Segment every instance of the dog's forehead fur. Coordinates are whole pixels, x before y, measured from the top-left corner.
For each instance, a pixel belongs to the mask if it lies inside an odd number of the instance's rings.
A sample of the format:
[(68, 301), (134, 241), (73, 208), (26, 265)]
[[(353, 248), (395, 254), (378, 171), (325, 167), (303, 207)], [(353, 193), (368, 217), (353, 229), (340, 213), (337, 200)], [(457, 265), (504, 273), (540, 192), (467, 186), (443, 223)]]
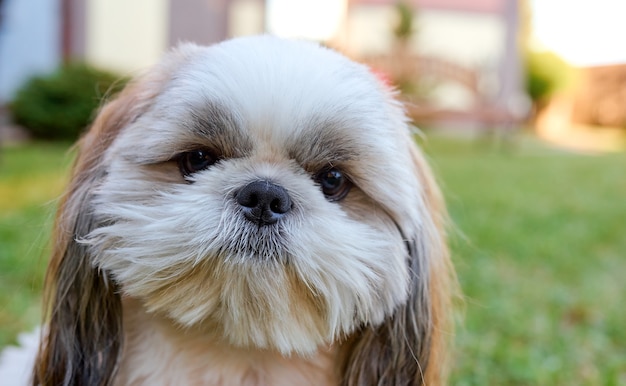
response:
[(167, 80), (163, 91), (155, 100), (151, 110), (145, 118), (162, 120), (162, 124), (154, 128), (165, 133), (182, 123), (188, 126), (190, 133), (198, 136), (219, 134), (237, 142), (240, 153), (254, 146), (272, 146), (293, 153), (310, 151), (311, 139), (328, 147), (345, 148), (342, 153), (348, 156), (362, 146), (348, 145), (355, 141), (366, 148), (392, 149), (395, 145), (390, 136), (396, 136), (397, 119), (403, 118), (391, 94), (369, 71), (365, 66), (355, 63), (328, 49), (309, 43), (281, 40), (267, 36), (237, 39), (209, 47), (183, 45), (168, 58), (175, 63), (175, 67)]
[(238, 39), (207, 48), (184, 47), (180, 50), (188, 55), (188, 60), (173, 77), (169, 89), (161, 96), (167, 107), (172, 103), (170, 91), (181, 98), (181, 102), (195, 110), (204, 106), (209, 102), (228, 107), (232, 114), (240, 118), (248, 133), (255, 133), (259, 140), (284, 139), (303, 134), (308, 130), (318, 130), (330, 125), (354, 129), (370, 129), (368, 125), (384, 130), (386, 97), (382, 86), (364, 66), (357, 64), (330, 50), (308, 43), (281, 40), (269, 37)]

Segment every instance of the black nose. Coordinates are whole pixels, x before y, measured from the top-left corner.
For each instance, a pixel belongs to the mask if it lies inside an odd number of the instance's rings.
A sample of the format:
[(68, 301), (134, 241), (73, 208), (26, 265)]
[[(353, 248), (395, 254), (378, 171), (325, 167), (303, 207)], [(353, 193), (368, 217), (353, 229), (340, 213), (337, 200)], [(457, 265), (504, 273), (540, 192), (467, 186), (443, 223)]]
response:
[(280, 186), (264, 180), (259, 180), (250, 183), (236, 193), (235, 196), (237, 202), (241, 207), (246, 219), (259, 225), (268, 225), (276, 223), (283, 215), (290, 211), (292, 204), (289, 196), (286, 190)]

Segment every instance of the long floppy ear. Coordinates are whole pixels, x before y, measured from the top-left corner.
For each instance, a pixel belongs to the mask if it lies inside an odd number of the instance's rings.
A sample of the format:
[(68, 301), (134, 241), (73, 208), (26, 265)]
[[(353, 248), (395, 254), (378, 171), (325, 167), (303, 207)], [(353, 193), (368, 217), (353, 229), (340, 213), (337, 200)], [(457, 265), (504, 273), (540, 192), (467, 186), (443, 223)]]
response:
[(400, 229), (405, 240), (409, 258), (410, 279), (408, 301), (402, 305), (379, 327), (366, 327), (352, 338), (342, 356), (342, 386), (391, 385), (424, 385), (433, 386), (446, 384), (447, 351), (453, 328), (451, 316), (451, 294), (456, 283), (446, 244), (445, 225), (447, 216), (443, 199), (433, 176), (423, 156), (416, 146), (412, 144), (411, 149), (413, 163), (422, 189), (420, 200), (423, 204), (419, 223), (412, 234)]
[(86, 236), (96, 225), (92, 213), (91, 200), (94, 189), (106, 174), (104, 162), (104, 153), (122, 128), (138, 116), (151, 96), (143, 84), (134, 84), (127, 87), (118, 98), (105, 106), (97, 117), (88, 133), (82, 137), (78, 144), (78, 152), (69, 186), (63, 197), (57, 214), (53, 236), (53, 248), (44, 286), (44, 312), (45, 318), (40, 345), (33, 372), (33, 385), (108, 385), (115, 371), (122, 344), (122, 310), (117, 285), (102, 272), (93, 266), (87, 247), (76, 241)]
[(137, 120), (148, 109), (171, 77), (173, 72), (198, 48), (192, 44), (184, 44), (166, 55), (160, 63), (137, 80), (127, 85), (117, 98), (105, 105), (97, 116), (88, 133), (82, 137), (78, 144), (78, 154), (73, 169), (71, 181), (63, 197), (57, 214), (53, 236), (53, 248), (44, 286), (44, 326), (39, 349), (33, 371), (33, 385), (55, 386), (60, 385), (109, 385), (112, 381), (121, 352), (123, 339), (121, 298), (117, 284), (102, 271), (95, 267), (87, 247), (77, 241), (83, 238), (97, 226), (93, 215), (92, 200), (95, 189), (106, 175), (105, 153), (123, 128)]

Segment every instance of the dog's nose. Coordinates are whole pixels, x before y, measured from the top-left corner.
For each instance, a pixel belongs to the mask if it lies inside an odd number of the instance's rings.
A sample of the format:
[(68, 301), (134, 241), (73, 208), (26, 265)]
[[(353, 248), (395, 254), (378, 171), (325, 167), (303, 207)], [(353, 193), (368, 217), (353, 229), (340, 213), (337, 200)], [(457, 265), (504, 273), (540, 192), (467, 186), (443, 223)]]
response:
[(285, 214), (291, 210), (292, 205), (291, 200), (286, 190), (282, 187), (265, 180), (258, 180), (248, 184), (235, 194), (235, 198), (237, 202), (242, 208), (245, 218), (261, 226), (274, 224)]

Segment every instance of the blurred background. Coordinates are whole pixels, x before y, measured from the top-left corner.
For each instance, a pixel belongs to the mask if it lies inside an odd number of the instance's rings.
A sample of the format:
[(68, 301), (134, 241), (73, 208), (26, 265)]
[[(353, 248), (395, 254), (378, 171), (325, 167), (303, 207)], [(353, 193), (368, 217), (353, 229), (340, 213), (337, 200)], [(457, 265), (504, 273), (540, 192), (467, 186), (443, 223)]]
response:
[(40, 322), (39, 295), (48, 252), (48, 239), (57, 197), (61, 194), (73, 156), (70, 145), (88, 125), (101, 101), (119, 91), (128, 79), (157, 61), (165, 50), (185, 40), (209, 45), (231, 37), (263, 33), (318, 41), (370, 66), (380, 79), (398, 88), (408, 114), (421, 133), (415, 138), (428, 155), (446, 195), (451, 216), (450, 239), (463, 293), (451, 383), (457, 385), (626, 385), (626, 283), (626, 22), (626, 3), (612, 0), (27, 0), (0, 0), (0, 347), (17, 342), (19, 332), (29, 330)]

